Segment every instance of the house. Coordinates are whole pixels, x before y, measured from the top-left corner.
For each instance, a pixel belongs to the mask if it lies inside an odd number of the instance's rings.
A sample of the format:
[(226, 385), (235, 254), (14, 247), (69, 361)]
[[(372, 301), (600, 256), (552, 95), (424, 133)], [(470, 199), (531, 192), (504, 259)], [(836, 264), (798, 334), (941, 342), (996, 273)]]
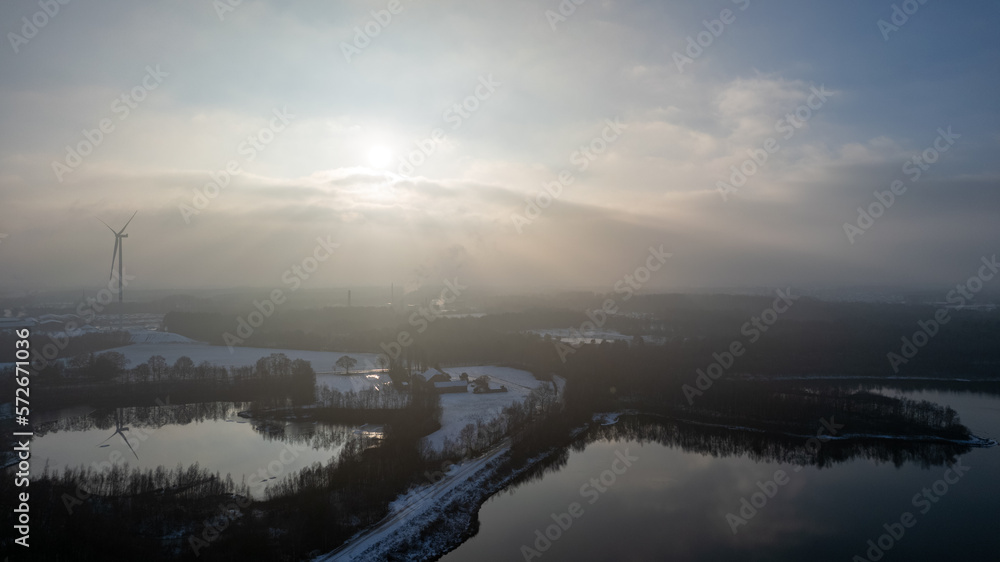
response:
[(423, 380), (433, 383), (442, 382), (449, 382), (452, 380), (450, 375), (436, 368), (430, 368), (419, 375), (415, 375), (414, 378), (418, 376), (422, 377)]
[(440, 394), (453, 393), (468, 393), (467, 384), (465, 381), (447, 381), (445, 382), (434, 382), (435, 391)]

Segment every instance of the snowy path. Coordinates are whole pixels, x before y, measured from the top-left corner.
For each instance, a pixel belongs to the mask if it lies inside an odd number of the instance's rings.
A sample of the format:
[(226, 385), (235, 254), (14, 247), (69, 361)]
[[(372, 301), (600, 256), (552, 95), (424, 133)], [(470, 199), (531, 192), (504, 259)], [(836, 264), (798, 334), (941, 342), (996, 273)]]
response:
[[(398, 498), (389, 508), (393, 511), (380, 522), (349, 540), (346, 544), (334, 551), (316, 558), (314, 562), (346, 560), (373, 559), (373, 553), (368, 551), (379, 547), (381, 543), (392, 540), (395, 535), (403, 534), (407, 531), (419, 532), (422, 516), (430, 515), (432, 520), (435, 511), (443, 506), (445, 497), (467, 482), (491, 462), (507, 452), (510, 440), (503, 440), (481, 456), (451, 467), (449, 471), (440, 481), (411, 491)], [(401, 540), (405, 537), (394, 537)], [(387, 550), (392, 548), (386, 544)]]

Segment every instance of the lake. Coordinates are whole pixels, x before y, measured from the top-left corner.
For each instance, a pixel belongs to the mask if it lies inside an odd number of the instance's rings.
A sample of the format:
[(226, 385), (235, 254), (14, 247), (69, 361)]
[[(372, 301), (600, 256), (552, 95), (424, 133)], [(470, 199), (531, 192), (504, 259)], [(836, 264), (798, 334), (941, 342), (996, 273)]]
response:
[[(754, 432), (710, 431), (688, 426), (664, 429), (660, 421), (627, 416), (618, 423), (589, 433), (535, 477), (488, 500), (479, 510), (479, 532), (441, 560), (446, 562), (537, 560), (555, 561), (750, 560), (792, 561), (859, 560), (996, 560), (1000, 551), (1000, 515), (995, 504), (1000, 496), (1000, 448), (958, 448), (869, 442), (847, 447), (836, 441), (821, 442), (819, 450), (805, 451), (805, 441), (774, 440)], [(981, 394), (881, 389), (887, 394), (923, 399), (953, 407), (975, 436), (1000, 437), (1000, 398)], [(823, 468), (795, 461), (822, 458)], [(958, 449), (954, 470), (943, 463)]]
[(49, 471), (60, 471), (65, 467), (83, 466), (103, 470), (114, 464), (124, 464), (145, 469), (187, 467), (195, 463), (224, 477), (229, 473), (237, 484), (245, 477), (254, 496), (262, 497), (267, 485), (316, 462), (324, 463), (336, 456), (347, 440), (355, 436), (355, 428), (344, 425), (305, 421), (269, 421), (247, 420), (236, 414), (250, 407), (248, 403), (217, 402), (213, 403), (92, 410), (82, 406), (48, 415), (53, 420), (38, 427), (32, 443), (32, 475), (41, 474), (47, 462)]

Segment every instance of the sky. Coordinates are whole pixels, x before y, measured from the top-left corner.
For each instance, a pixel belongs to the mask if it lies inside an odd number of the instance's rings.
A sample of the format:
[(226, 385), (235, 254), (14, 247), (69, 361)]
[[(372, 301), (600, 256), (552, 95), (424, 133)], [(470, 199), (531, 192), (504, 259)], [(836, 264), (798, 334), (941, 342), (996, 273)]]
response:
[(296, 264), (314, 269), (302, 283), (313, 288), (390, 284), (412, 288), (451, 279), (491, 287), (610, 287), (648, 262), (651, 248), (672, 255), (642, 286), (647, 291), (720, 286), (951, 286), (977, 273), (981, 258), (1000, 251), (1000, 116), (996, 100), (1000, 78), (997, 2), (771, 1), (508, 1), (352, 0), (342, 2), (222, 0), (119, 1), (9, 0), (0, 8), (0, 290), (10, 292), (97, 286), (107, 281), (114, 239), (101, 220), (119, 229), (136, 210), (123, 251), (133, 288), (286, 287), (283, 274)]

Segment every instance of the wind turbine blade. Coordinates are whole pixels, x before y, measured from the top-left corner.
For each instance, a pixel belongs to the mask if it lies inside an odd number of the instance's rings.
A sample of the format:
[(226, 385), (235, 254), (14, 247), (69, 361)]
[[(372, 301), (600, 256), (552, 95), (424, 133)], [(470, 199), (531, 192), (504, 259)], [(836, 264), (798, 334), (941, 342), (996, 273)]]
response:
[(113, 250), (113, 258), (111, 266), (111, 272), (109, 275), (109, 280), (113, 278), (114, 272), (114, 268), (115, 264), (118, 254), (120, 239), (116, 236), (115, 242), (115, 246)]
[(128, 225), (137, 213), (137, 211), (136, 210), (133, 214), (123, 227), (117, 234), (122, 234), (127, 227)]
[(118, 433), (117, 431), (103, 441), (99, 443), (99, 445), (104, 443), (111, 439), (114, 435)]
[(137, 454), (134, 450), (130, 444), (128, 440), (121, 431), (117, 432), (120, 434), (125, 442), (136, 458), (138, 461), (138, 457)]
[(106, 223), (102, 220), (98, 218), (98, 220), (112, 231), (112, 233), (113, 233), (117, 235), (117, 232), (111, 227)]

